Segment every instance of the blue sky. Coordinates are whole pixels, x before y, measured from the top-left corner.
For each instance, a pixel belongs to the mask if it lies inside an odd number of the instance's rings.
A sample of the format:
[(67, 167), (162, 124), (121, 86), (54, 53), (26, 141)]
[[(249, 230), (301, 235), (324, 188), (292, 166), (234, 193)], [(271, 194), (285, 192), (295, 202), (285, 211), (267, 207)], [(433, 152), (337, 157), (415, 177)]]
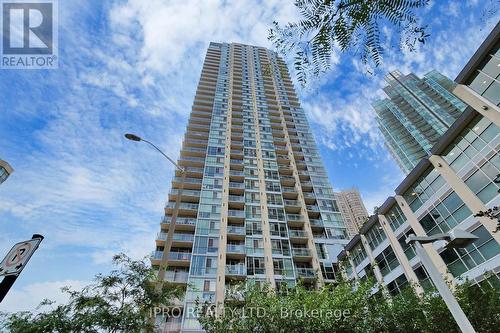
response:
[[(83, 286), (97, 273), (109, 270), (111, 254), (123, 251), (135, 258), (143, 257), (153, 249), (169, 187), (173, 169), (162, 157), (146, 146), (124, 141), (123, 133), (136, 133), (158, 144), (171, 156), (177, 158), (207, 46), (210, 41), (239, 42), (270, 47), (266, 33), (273, 20), (284, 22), (295, 20), (297, 16), (292, 0), (241, 1), (195, 0), (161, 1), (157, 0), (87, 1), (59, 1), (59, 70), (0, 70), (0, 157), (13, 165), (15, 172), (0, 188), (0, 253), (6, 253), (12, 244), (39, 232), (47, 237), (1, 306), (0, 310), (32, 309), (43, 298), (61, 299), (58, 289), (64, 285)], [(375, 125), (370, 102), (382, 96), (383, 73), (396, 69), (421, 75), (435, 68), (453, 79), (500, 17), (498, 12), (488, 13), (498, 5), (498, 0), (434, 1), (420, 13), (431, 34), (429, 42), (414, 53), (388, 51), (383, 64), (374, 75), (369, 75), (353, 54), (337, 54), (332, 58), (333, 69), (310, 88), (299, 92), (334, 188), (359, 187), (369, 211), (391, 194), (403, 176), (385, 149)]]

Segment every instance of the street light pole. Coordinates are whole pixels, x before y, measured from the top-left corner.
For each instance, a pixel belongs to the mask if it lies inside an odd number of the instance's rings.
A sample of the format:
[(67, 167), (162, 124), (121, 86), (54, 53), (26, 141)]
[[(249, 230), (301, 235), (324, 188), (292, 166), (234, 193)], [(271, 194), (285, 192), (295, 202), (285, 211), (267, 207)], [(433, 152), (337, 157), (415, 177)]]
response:
[(176, 221), (181, 202), (181, 198), (185, 182), (186, 176), (186, 170), (180, 166), (160, 149), (155, 145), (149, 141), (142, 138), (136, 135), (127, 133), (125, 136), (129, 140), (138, 142), (143, 141), (151, 146), (159, 152), (171, 163), (175, 166), (175, 168), (181, 172), (181, 182), (180, 187), (178, 191), (172, 215), (163, 253), (158, 274), (158, 278), (160, 282), (164, 282), (169, 255), (171, 249)]
[(463, 311), (453, 294), (425, 249), (421, 243), (431, 243), (437, 241), (444, 240), (448, 242), (447, 246), (448, 248), (457, 247), (464, 247), (469, 243), (478, 237), (470, 233), (460, 230), (455, 230), (447, 234), (439, 234), (431, 236), (418, 237), (414, 235), (412, 235), (406, 239), (406, 243), (409, 244), (413, 243), (417, 254), (426, 270), (429, 276), (448, 308), (460, 329), (464, 333), (476, 333), (472, 325)]

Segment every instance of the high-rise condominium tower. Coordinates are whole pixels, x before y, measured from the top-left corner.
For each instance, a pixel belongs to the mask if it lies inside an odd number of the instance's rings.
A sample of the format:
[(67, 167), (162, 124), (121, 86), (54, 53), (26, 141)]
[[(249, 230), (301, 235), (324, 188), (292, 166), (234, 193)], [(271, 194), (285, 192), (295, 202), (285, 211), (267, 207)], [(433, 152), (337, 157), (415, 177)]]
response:
[[(169, 318), (164, 327), (185, 332), (199, 331), (200, 327), (192, 311), (197, 298), (217, 304), (222, 302), (228, 289), (238, 283), (267, 283), (276, 288), (293, 285), (300, 279), (310, 283), (322, 284), (334, 280), (337, 273), (336, 256), (347, 242), (347, 233), (333, 193), (303, 110), (300, 106), (285, 64), (275, 53), (264, 48), (239, 44), (211, 43), (207, 52), (178, 164), (185, 169), (184, 188), (181, 195), (182, 171), (178, 171), (174, 179), (152, 262), (156, 267), (166, 263), (165, 279), (187, 285), (187, 290), (183, 306), (183, 319)], [(177, 220), (173, 228), (176, 200), (180, 200)]]
[(342, 214), (348, 234), (349, 238), (351, 238), (357, 234), (358, 234), (361, 227), (368, 219), (369, 215), (363, 203), (361, 196), (359, 192), (355, 187), (351, 189), (343, 190), (340, 192), (336, 192), (335, 195), (340, 211)]
[(386, 145), (402, 170), (407, 174), (415, 167), (422, 158), (430, 155), (430, 149), (460, 115), (467, 105), (450, 92), (457, 86), (452, 81), (436, 71), (429, 72), (421, 79), (413, 74), (404, 75), (397, 70), (388, 74), (386, 78), (388, 85), (384, 90), (388, 98), (377, 101), (372, 104), (376, 112), (378, 125), (385, 139)]

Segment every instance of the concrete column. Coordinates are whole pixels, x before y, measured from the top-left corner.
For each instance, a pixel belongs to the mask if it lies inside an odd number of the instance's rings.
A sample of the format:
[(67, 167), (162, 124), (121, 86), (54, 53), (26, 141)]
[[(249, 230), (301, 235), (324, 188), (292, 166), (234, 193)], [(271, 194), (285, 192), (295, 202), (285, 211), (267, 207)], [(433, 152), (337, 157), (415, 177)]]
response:
[(359, 277), (356, 270), (356, 266), (355, 266), (353, 261), (350, 255), (350, 252), (348, 251), (346, 251), (346, 253), (349, 265), (351, 265), (353, 272), (353, 274), (355, 278), (356, 281), (357, 279), (358, 281)]
[[(411, 210), (405, 199), (399, 195), (395, 196), (396, 201), (414, 232), (416, 236), (427, 236), (423, 228), (415, 215)], [(447, 267), (442, 258), (434, 248), (432, 244), (422, 244), (428, 253), (432, 261), (446, 280), (453, 281), (453, 276), (448, 272)]]
[[(312, 255), (312, 267), (315, 272), (317, 272), (317, 277), (316, 282), (318, 287), (324, 286), (324, 279), (322, 274), (319, 260), (310, 223), (306, 205), (301, 186), (300, 178), (298, 173), (291, 143), (289, 137), (288, 130), (286, 124), (280, 99), (277, 97), (278, 106), (280, 114), (282, 129), (284, 130), (287, 150), (295, 181), (298, 194), (298, 200), (301, 205), (301, 214), (305, 222), (304, 229), (308, 237), (307, 245)], [(275, 91), (275, 96), (279, 96), (278, 87), (274, 75), (271, 75), (273, 82), (273, 87)], [(274, 65), (270, 61), (270, 68), (273, 69)], [(271, 52), (267, 51), (269, 58)], [(279, 68), (277, 68), (278, 72)]]
[(265, 183), (265, 176), (263, 166), (263, 161), (260, 137), (259, 117), (258, 112), (255, 83), (255, 78), (253, 48), (252, 52), (248, 54), (249, 63), (250, 63), (249, 69), (253, 106), (253, 111), (256, 142), (256, 153), (258, 173), (259, 182), (260, 204), (262, 220), (262, 227), (264, 250), (264, 255), (266, 279), (270, 286), (274, 289), (276, 285), (274, 277), (274, 267), (272, 257), (272, 248), (270, 236), (270, 231), (269, 218), (267, 206), (267, 199)]
[(482, 96), (477, 93), (467, 86), (458, 84), (453, 93), (463, 101), (469, 105), (473, 108), (479, 113), (490, 120), (500, 128), (500, 108), (492, 103), (488, 100)]
[[(481, 211), (485, 211), (488, 209), (484, 204), (472, 191), (454, 171), (444, 159), (441, 156), (433, 155), (428, 159), (443, 178), (462, 200), (467, 207), (475, 214)], [(499, 244), (500, 242), (500, 233), (493, 232), (497, 228), (496, 222), (487, 217), (477, 217), (477, 219), (488, 231)]]
[(413, 270), (406, 255), (403, 250), (397, 238), (384, 215), (378, 215), (379, 221), (384, 231), (388, 238), (392, 248), (396, 256), (404, 271), (404, 273), (408, 281), (414, 286), (417, 293), (422, 295), (423, 290), (414, 271)]
[(226, 262), (227, 240), (227, 230), (229, 191), (230, 158), (231, 142), (232, 98), (232, 91), (234, 64), (234, 46), (230, 45), (229, 67), (228, 98), (226, 132), (225, 146), (223, 187), (221, 202), (222, 202), (221, 211), (219, 242), (219, 248), (217, 260), (216, 291), (216, 297), (215, 302), (218, 313), (223, 312), (223, 304), (225, 296), (225, 278)]
[(369, 259), (377, 281), (378, 282), (382, 285), (386, 285), (384, 283), (383, 277), (377, 264), (376, 263), (375, 258), (367, 240), (365, 236), (366, 235), (360, 234), (362, 244)]

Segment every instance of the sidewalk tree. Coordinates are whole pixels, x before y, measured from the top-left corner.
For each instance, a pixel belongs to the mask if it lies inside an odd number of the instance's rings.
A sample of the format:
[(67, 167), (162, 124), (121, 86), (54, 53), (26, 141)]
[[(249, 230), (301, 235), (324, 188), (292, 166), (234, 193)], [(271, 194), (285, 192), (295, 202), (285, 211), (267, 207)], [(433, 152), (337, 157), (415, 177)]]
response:
[(153, 332), (154, 325), (149, 319), (155, 308), (158, 304), (168, 305), (173, 298), (181, 296), (182, 291), (172, 284), (163, 283), (161, 287), (155, 287), (157, 283), (156, 271), (149, 266), (144, 260), (133, 260), (122, 253), (113, 257), (113, 263), (117, 268), (106, 275), (100, 274), (96, 276), (94, 282), (79, 291), (71, 290), (68, 286), (62, 289), (69, 297), (67, 303), (59, 304), (46, 300), (39, 305), (39, 313), (21, 312), (10, 314), (3, 314), (0, 324), (0, 328), (12, 333), (43, 333), (108, 332), (113, 333), (124, 332), (131, 333), (138, 332)]
[(399, 35), (398, 48), (413, 51), (418, 43), (424, 43), (429, 36), (425, 26), (420, 26), (416, 11), (423, 8), (430, 2), (426, 0), (296, 0), (295, 5), (299, 11), (302, 18), (297, 22), (292, 22), (282, 26), (278, 22), (274, 22), (274, 26), (269, 32), (269, 39), (280, 53), (292, 57), (298, 80), (302, 85), (306, 84), (309, 76), (317, 76), (330, 68), (331, 58), (337, 48), (340, 52), (353, 51), (357, 54), (363, 63), (377, 66), (381, 65), (386, 46), (392, 41), (386, 39), (383, 29), (388, 26)]

